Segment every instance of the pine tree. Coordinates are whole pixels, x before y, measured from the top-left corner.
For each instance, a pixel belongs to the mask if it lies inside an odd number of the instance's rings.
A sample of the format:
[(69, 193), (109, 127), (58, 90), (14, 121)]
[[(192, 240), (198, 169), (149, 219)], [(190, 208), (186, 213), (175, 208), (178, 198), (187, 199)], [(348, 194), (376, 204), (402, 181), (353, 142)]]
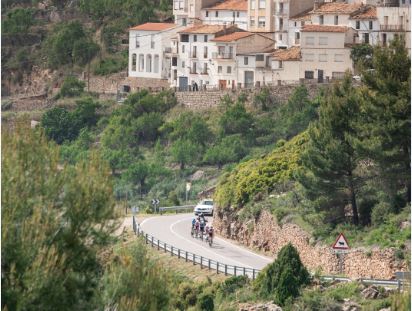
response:
[(385, 192), (394, 198), (400, 189), (406, 189), (406, 200), (410, 202), (411, 193), (410, 180), (410, 154), (411, 138), (410, 129), (411, 125), (410, 120), (411, 112), (410, 73), (411, 61), (405, 46), (405, 42), (403, 38), (393, 40), (388, 48), (376, 47), (373, 54), (373, 64), (374, 70), (363, 72), (366, 88), (362, 89), (361, 112), (357, 130), (360, 134), (360, 140), (358, 147), (364, 156), (379, 164), (380, 174), (385, 181)]
[(350, 77), (348, 74), (340, 85), (335, 85), (332, 91), (322, 100), (319, 110), (319, 120), (310, 126), (309, 131), (310, 138), (307, 149), (303, 157), (303, 165), (308, 169), (309, 173), (298, 178), (306, 189), (308, 197), (314, 201), (317, 208), (323, 210), (327, 210), (332, 218), (342, 217), (345, 205), (349, 202), (353, 213), (353, 222), (356, 226), (359, 221), (356, 193), (358, 186), (358, 177), (355, 173), (358, 157), (353, 141), (356, 136), (354, 125), (359, 111), (357, 92), (352, 86)]

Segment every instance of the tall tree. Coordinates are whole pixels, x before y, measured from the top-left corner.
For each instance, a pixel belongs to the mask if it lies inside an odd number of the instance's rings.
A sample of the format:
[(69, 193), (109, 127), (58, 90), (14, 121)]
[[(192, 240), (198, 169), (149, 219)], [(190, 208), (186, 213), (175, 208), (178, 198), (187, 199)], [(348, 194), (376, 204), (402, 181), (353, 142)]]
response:
[(328, 210), (333, 214), (343, 215), (345, 205), (349, 202), (353, 215), (353, 222), (356, 226), (359, 222), (357, 199), (358, 178), (354, 172), (357, 166), (358, 156), (354, 146), (353, 140), (356, 135), (354, 124), (359, 111), (357, 92), (352, 86), (350, 76), (346, 75), (344, 81), (339, 85), (335, 85), (333, 89), (324, 99), (321, 103), (319, 111), (319, 120), (310, 126), (309, 131), (310, 138), (307, 149), (303, 157), (303, 163), (310, 173), (299, 179), (305, 187), (310, 198), (314, 200), (318, 208)]
[(382, 176), (386, 183), (385, 192), (389, 193), (393, 198), (400, 189), (406, 189), (405, 199), (410, 202), (411, 194), (410, 168), (411, 124), (411, 89), (410, 70), (411, 64), (403, 37), (391, 41), (390, 47), (376, 47), (372, 59), (374, 70), (365, 71), (363, 75), (366, 88), (362, 88), (361, 117), (362, 121), (359, 125), (358, 131), (361, 135), (359, 148), (365, 156), (377, 162), (381, 170)]
[(26, 119), (22, 121), (11, 131), (2, 131), (2, 216), (2, 277), (2, 310), (68, 310), (99, 309), (97, 296), (99, 296), (98, 281), (101, 275), (102, 267), (97, 258), (97, 252), (113, 232), (114, 204), (108, 167), (95, 155), (73, 166), (60, 167), (59, 149), (53, 142), (49, 142), (41, 132), (31, 130)]

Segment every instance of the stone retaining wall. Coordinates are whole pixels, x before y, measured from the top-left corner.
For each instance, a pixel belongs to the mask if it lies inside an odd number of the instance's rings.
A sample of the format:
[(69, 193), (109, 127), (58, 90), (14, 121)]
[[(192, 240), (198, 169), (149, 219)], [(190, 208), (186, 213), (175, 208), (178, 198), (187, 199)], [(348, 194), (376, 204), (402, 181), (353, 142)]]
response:
[[(281, 226), (277, 223), (276, 219), (267, 211), (263, 211), (257, 220), (250, 220), (246, 223), (240, 222), (220, 213), (216, 213), (213, 224), (217, 233), (225, 237), (238, 241), (247, 246), (263, 250), (274, 256), (279, 252), (281, 248), (290, 242), (298, 249), (302, 261), (306, 267), (313, 271), (319, 268), (322, 268), (322, 274), (339, 274), (339, 262), (337, 256), (331, 251), (331, 247), (319, 244), (312, 245), (310, 234), (305, 231), (295, 224), (285, 224)], [(406, 271), (407, 267), (406, 263), (395, 259), (395, 249), (385, 249), (373, 248), (368, 250), (363, 248), (350, 249), (344, 256), (344, 262), (343, 269), (346, 276), (353, 278), (361, 278), (359, 277), (389, 279), (393, 277), (395, 271)]]

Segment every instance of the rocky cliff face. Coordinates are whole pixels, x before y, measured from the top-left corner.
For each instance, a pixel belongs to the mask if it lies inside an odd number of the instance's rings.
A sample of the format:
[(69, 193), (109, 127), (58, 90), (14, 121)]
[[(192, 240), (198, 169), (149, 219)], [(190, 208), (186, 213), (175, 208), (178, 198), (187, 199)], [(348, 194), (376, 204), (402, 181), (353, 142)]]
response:
[[(228, 215), (221, 213), (216, 213), (213, 224), (217, 233), (225, 237), (238, 241), (247, 246), (258, 249), (263, 250), (273, 256), (275, 256), (283, 246), (290, 242), (298, 249), (302, 261), (306, 267), (313, 271), (319, 268), (322, 268), (322, 274), (339, 274), (339, 260), (336, 254), (334, 254), (330, 246), (314, 244), (309, 233), (303, 230), (298, 226), (294, 224), (285, 224), (281, 226), (277, 223), (276, 219), (267, 211), (263, 211), (257, 219), (243, 223)], [(389, 279), (393, 277), (395, 271), (406, 271), (407, 267), (405, 262), (396, 260), (394, 255), (395, 249), (385, 249), (373, 248), (367, 250), (363, 248), (350, 249), (344, 256), (343, 267), (343, 273), (347, 276), (353, 278), (378, 278)]]

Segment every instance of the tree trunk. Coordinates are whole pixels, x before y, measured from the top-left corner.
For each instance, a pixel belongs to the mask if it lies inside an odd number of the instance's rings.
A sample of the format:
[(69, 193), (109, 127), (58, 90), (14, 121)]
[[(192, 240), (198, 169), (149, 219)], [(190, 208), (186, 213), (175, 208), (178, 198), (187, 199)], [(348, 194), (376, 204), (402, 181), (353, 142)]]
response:
[(352, 172), (349, 172), (349, 183), (350, 197), (353, 215), (353, 223), (354, 225), (358, 225), (359, 223), (359, 218), (357, 204), (356, 200), (356, 196), (353, 181)]
[(185, 164), (186, 163), (182, 162), (180, 164), (180, 170), (184, 170), (185, 166)]

